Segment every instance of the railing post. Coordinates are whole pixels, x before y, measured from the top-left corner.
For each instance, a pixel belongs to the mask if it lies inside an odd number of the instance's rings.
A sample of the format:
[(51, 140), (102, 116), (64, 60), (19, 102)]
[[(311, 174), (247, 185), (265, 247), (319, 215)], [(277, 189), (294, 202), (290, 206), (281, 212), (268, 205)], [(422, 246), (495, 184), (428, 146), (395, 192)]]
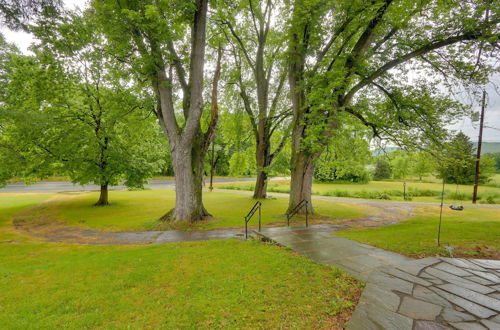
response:
[(308, 201), (305, 201), (305, 205), (306, 213), (305, 217), (306, 219), (306, 229), (308, 226)]
[(248, 228), (247, 224), (248, 224), (246, 217), (245, 219), (245, 239), (249, 238), (248, 237)]
[(259, 204), (259, 232), (261, 232), (261, 208), (262, 204)]

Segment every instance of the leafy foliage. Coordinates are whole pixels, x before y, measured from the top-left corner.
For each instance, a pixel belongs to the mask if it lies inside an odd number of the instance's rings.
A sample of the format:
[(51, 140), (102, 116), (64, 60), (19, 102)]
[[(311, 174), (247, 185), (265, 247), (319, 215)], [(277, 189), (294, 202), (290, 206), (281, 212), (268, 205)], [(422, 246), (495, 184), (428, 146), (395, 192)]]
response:
[(500, 152), (496, 152), (498, 153), (489, 153), (485, 155), (492, 159), (493, 159), (495, 163), (496, 172), (499, 173), (500, 173)]
[(371, 157), (367, 139), (362, 129), (356, 129), (351, 126), (347, 126), (342, 129), (337, 130), (332, 137), (326, 151), (322, 153), (315, 167), (314, 178), (321, 182), (343, 181), (354, 182), (368, 182), (369, 176), (366, 166)]
[[(444, 178), (446, 183), (465, 184), (469, 184), (474, 182), (476, 157), (475, 153), (475, 149), (469, 137), (461, 132), (457, 134), (447, 143), (442, 155), (438, 161), (438, 170), (440, 178)], [(495, 173), (494, 160), (484, 155), (481, 160), (480, 175), (479, 180), (483, 183), (488, 181), (490, 176)]]
[(89, 20), (82, 16), (62, 17), (60, 23), (50, 21), (40, 25), (37, 31), (39, 38), (45, 41), (44, 46), (39, 48), (35, 56), (16, 55), (9, 64), (10, 70), (3, 109), (12, 124), (3, 131), (3, 138), (9, 140), (23, 164), (23, 169), (18, 175), (33, 179), (42, 178), (55, 173), (69, 175), (73, 182), (83, 184), (91, 182), (100, 185), (117, 185), (123, 180), (128, 187), (142, 187), (146, 178), (151, 176), (163, 166), (165, 145), (156, 122), (150, 115), (152, 104), (148, 96), (136, 92), (111, 63), (102, 48), (102, 37)]
[(392, 170), (388, 161), (384, 159), (380, 158), (376, 160), (375, 169), (373, 175), (374, 180), (382, 180), (391, 178), (392, 172)]

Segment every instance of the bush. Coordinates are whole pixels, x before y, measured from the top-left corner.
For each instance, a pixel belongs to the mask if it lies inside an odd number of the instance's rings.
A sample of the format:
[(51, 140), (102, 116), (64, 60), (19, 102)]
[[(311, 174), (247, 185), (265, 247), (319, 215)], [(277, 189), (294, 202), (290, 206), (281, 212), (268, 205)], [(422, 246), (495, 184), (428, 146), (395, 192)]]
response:
[(497, 202), (492, 196), (488, 196), (485, 201), (481, 201), (482, 204), (497, 204)]
[(439, 191), (427, 189), (423, 189), (413, 188), (409, 187), (408, 191), (412, 196), (417, 197), (429, 197), (440, 196), (441, 194), (441, 192)]
[(472, 199), (472, 195), (470, 193), (456, 192), (452, 192), (446, 191), (445, 194), (446, 197), (450, 199), (459, 200), (461, 201), (470, 200)]
[(378, 159), (376, 163), (374, 172), (373, 176), (374, 180), (382, 180), (391, 178), (392, 172), (389, 164), (386, 160), (380, 159)]

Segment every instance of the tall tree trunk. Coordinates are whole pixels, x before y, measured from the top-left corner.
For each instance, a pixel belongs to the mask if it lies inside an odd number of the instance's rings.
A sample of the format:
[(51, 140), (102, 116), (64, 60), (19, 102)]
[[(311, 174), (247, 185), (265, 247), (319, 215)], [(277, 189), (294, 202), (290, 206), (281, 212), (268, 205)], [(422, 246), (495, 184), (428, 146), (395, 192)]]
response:
[(267, 193), (268, 173), (267, 175), (268, 168), (271, 162), (270, 149), (270, 141), (266, 141), (265, 136), (261, 136), (257, 141), (256, 154), (257, 176), (254, 192), (253, 199), (264, 199), (267, 197)]
[[(300, 150), (293, 153), (291, 163), (291, 178), (288, 212), (297, 206), (302, 200), (306, 200), (308, 203), (308, 211), (314, 214), (314, 210), (311, 197), (312, 191), (312, 185), (314, 172), (315, 162), (319, 155), (320, 154), (310, 154)], [(304, 213), (306, 209), (302, 208), (298, 213)]]
[(193, 146), (190, 151), (188, 148), (172, 148), (172, 158), (175, 175), (175, 181), (176, 201), (175, 208), (170, 211), (160, 219), (175, 222), (185, 221), (190, 222), (195, 222), (201, 220), (205, 217), (210, 215), (206, 210), (203, 204), (202, 197), (202, 187), (204, 160), (206, 152), (203, 134), (199, 133), (195, 139)]
[(109, 205), (108, 196), (108, 185), (107, 183), (100, 185), (100, 195), (99, 200), (94, 204), (97, 206), (104, 206)]
[(256, 185), (255, 186), (253, 198), (256, 199), (265, 199), (267, 196), (267, 188), (268, 178), (267, 174), (266, 169), (259, 169), (257, 173)]
[(219, 47), (216, 67), (213, 81), (211, 101), (211, 120), (207, 130), (204, 134), (199, 126), (197, 127), (192, 140), (187, 142), (180, 139), (170, 141), (172, 160), (175, 176), (176, 203), (174, 208), (160, 219), (176, 222), (184, 221), (191, 222), (195, 222), (201, 220), (205, 217), (210, 215), (204, 207), (202, 199), (202, 192), (204, 169), (205, 157), (211, 142), (214, 137), (218, 120), (218, 83), (221, 69), (222, 47)]

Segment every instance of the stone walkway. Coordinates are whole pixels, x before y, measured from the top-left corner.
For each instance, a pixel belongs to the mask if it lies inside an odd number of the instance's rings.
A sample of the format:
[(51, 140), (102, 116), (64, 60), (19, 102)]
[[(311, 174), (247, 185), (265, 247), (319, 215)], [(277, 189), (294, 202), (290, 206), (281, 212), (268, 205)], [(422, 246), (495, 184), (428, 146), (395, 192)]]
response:
[(415, 260), (402, 255), (359, 243), (330, 234), (326, 228), (268, 228), (257, 234), (284, 246), (288, 246), (297, 252), (319, 262), (339, 267), (359, 279), (367, 283), (357, 307), (348, 325), (348, 329), (358, 330), (375, 329), (419, 330), (428, 329), (500, 329), (500, 261), (472, 259), (442, 258), (427, 258)]

